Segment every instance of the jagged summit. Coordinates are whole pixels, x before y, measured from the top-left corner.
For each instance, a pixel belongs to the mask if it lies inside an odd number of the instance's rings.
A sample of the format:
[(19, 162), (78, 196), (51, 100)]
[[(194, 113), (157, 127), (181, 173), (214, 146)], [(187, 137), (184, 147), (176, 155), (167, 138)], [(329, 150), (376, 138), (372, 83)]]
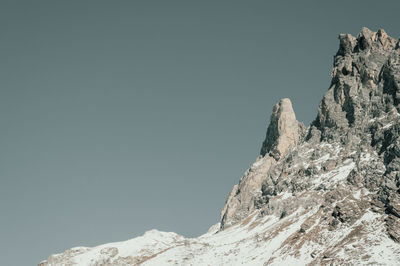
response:
[(392, 50), (395, 46), (397, 41), (393, 38), (388, 35), (383, 29), (379, 29), (376, 33), (365, 27), (364, 26), (356, 38), (350, 34), (340, 34), (339, 36), (340, 44), (339, 49), (336, 56), (344, 56), (347, 54), (355, 53), (366, 50), (371, 49)]
[[(330, 88), (325, 94), (318, 108), (318, 115), (313, 124), (315, 126), (323, 132), (329, 131), (328, 135), (334, 133), (328, 129), (342, 131), (351, 127), (359, 130), (369, 115), (375, 116), (370, 112), (379, 112), (385, 109), (386, 105), (390, 104), (389, 101), (393, 104), (397, 104), (399, 100), (396, 95), (392, 92), (391, 99), (386, 97), (379, 97), (388, 90), (387, 85), (393, 83), (393, 71), (397, 71), (394, 67), (398, 61), (399, 50), (398, 45), (399, 41), (387, 35), (385, 31), (381, 29), (377, 32), (373, 32), (367, 28), (363, 28), (360, 34), (356, 38), (349, 34), (339, 34), (340, 45), (339, 49), (334, 59), (334, 67), (332, 73), (332, 79)], [(391, 88), (399, 88), (395, 83)], [(376, 108), (371, 105), (377, 104)]]
[(400, 44), (383, 30), (372, 31), (364, 27), (356, 38), (349, 34), (341, 34), (339, 48), (334, 60), (331, 83), (319, 105), (317, 117), (307, 129), (297, 121), (290, 100), (285, 98), (274, 106), (265, 138), (259, 156), (232, 190), (221, 213), (221, 221), (205, 234), (197, 238), (188, 239), (173, 233), (152, 232), (128, 241), (108, 244), (92, 248), (74, 248), (48, 258), (42, 265), (286, 265), (399, 265), (400, 257)]

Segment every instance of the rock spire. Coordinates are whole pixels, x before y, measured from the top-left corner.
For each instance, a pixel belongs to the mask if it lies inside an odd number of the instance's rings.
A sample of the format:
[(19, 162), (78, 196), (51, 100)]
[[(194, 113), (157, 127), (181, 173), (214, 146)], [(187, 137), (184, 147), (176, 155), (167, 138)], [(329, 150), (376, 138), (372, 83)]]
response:
[(255, 208), (255, 200), (261, 193), (261, 187), (267, 173), (272, 165), (276, 163), (280, 157), (284, 156), (289, 149), (297, 144), (305, 130), (304, 125), (298, 122), (294, 113), (290, 99), (284, 97), (274, 106), (272, 112), (265, 140), (262, 145), (260, 156), (250, 169), (246, 171), (239, 184), (234, 187), (229, 195), (225, 205), (221, 212), (222, 228), (226, 227), (239, 221), (248, 216)]
[(287, 98), (283, 98), (273, 107), (272, 114), (270, 119), (270, 123), (267, 130), (265, 141), (264, 141), (260, 152), (261, 156), (269, 155), (277, 160), (286, 152), (288, 148), (295, 146), (299, 140), (302, 132), (305, 127), (297, 121), (295, 114), (293, 110), (291, 101)]

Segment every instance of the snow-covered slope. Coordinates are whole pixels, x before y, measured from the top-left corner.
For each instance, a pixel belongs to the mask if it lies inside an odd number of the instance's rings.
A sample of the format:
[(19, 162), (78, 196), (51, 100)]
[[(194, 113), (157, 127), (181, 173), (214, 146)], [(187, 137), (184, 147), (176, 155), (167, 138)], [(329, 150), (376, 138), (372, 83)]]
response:
[[(339, 166), (316, 177), (311, 188), (301, 193), (282, 192), (270, 198), (271, 214), (263, 215), (261, 210), (257, 210), (240, 222), (221, 231), (220, 224), (215, 225), (205, 234), (197, 238), (187, 238), (171, 232), (149, 231), (142, 236), (127, 241), (107, 244), (92, 248), (78, 247), (50, 257), (39, 265), (172, 265), (304, 265), (308, 264), (359, 265), (397, 265), (400, 261), (400, 245), (391, 239), (387, 233), (384, 221), (388, 216), (363, 206), (372, 200), (372, 194), (364, 188), (348, 190), (342, 183), (356, 165), (351, 159), (347, 159)], [(317, 168), (321, 168), (331, 159), (336, 160), (340, 153), (340, 148), (325, 143), (315, 147), (318, 151), (325, 150), (325, 154), (315, 160), (310, 159), (314, 151), (309, 148), (301, 158)], [(335, 220), (329, 212), (341, 204), (349, 208), (353, 217), (351, 223), (334, 224)], [(360, 160), (365, 164), (371, 164), (376, 158), (374, 154), (363, 153)], [(304, 167), (304, 165), (294, 164), (291, 169)], [(318, 189), (323, 184), (331, 189), (327, 190)], [(251, 167), (262, 167), (259, 163)], [(343, 209), (344, 216), (349, 214)]]
[[(197, 238), (185, 238), (174, 233), (167, 233), (154, 230), (146, 232), (143, 236), (127, 241), (107, 244), (92, 248), (78, 247), (57, 255), (53, 255), (40, 265), (196, 265), (304, 265), (310, 263), (318, 264), (327, 263), (360, 265), (365, 264), (398, 265), (400, 258), (400, 252), (399, 245), (392, 241), (385, 232), (382, 217), (372, 212), (366, 212), (353, 226), (331, 231), (320, 230), (328, 225), (324, 220), (318, 208), (312, 208), (307, 210), (301, 209), (281, 219), (272, 214), (257, 220), (256, 215), (252, 215), (241, 223), (220, 232), (213, 230)], [(302, 232), (301, 227), (307, 220), (310, 224), (306, 232)], [(361, 242), (356, 240), (359, 235), (365, 235)], [(357, 254), (369, 254), (361, 257)]]
[(283, 99), (274, 107), (266, 137), (258, 157), (229, 195), (221, 214), (221, 222), (211, 228), (209, 232), (197, 238), (185, 238), (177, 234), (152, 230), (139, 237), (123, 242), (107, 244), (92, 248), (78, 247), (50, 257), (40, 265), (228, 265), (400, 265), (400, 42), (390, 37), (382, 29), (375, 33), (364, 27), (357, 37), (346, 34), (340, 35), (340, 46), (335, 58), (331, 85), (321, 101), (315, 121), (307, 128), (297, 121), (289, 99)]

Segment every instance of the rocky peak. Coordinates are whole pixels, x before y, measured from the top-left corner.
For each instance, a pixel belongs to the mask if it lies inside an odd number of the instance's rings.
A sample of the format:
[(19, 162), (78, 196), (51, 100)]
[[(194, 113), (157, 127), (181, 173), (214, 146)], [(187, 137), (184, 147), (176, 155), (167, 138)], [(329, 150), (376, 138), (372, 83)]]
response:
[(361, 51), (370, 50), (381, 49), (390, 51), (394, 48), (396, 44), (396, 40), (388, 35), (383, 29), (380, 29), (376, 32), (371, 31), (369, 28), (363, 27), (360, 33), (355, 37), (350, 34), (340, 34), (339, 36), (340, 44), (339, 49), (336, 56), (344, 56), (347, 54), (356, 53)]
[(304, 125), (298, 122), (294, 113), (290, 99), (284, 98), (279, 101), (273, 108), (265, 140), (262, 145), (260, 156), (250, 169), (246, 171), (239, 184), (234, 187), (229, 195), (225, 205), (221, 213), (221, 228), (225, 228), (247, 217), (251, 212), (255, 210), (255, 205), (256, 199), (262, 194), (261, 187), (266, 175), (270, 168), (286, 154), (290, 148), (294, 147), (304, 135), (305, 129)]
[(268, 127), (265, 140), (262, 145), (261, 152), (260, 151), (261, 156), (265, 156), (267, 154), (277, 160), (286, 152), (288, 148), (295, 146), (299, 140), (304, 127), (304, 126), (297, 121), (292, 106), (290, 99), (284, 98), (279, 101), (273, 108), (269, 126)]
[[(334, 135), (337, 136), (351, 128), (353, 132), (363, 128), (365, 121), (374, 117), (377, 115), (377, 109), (381, 110), (390, 109), (389, 103), (380, 96), (388, 92), (383, 87), (385, 83), (391, 82), (393, 74), (387, 74), (398, 67), (395, 62), (389, 63), (398, 59), (398, 52), (396, 40), (388, 35), (382, 28), (375, 33), (367, 28), (363, 28), (356, 38), (349, 34), (340, 34), (339, 37), (340, 42), (339, 49), (334, 58), (334, 67), (332, 73), (332, 81), (329, 89), (325, 94), (318, 108), (318, 115), (313, 125), (321, 131), (323, 138), (330, 138)], [(392, 99), (397, 97), (392, 90)], [(389, 80), (386, 82), (380, 82), (383, 80)], [(390, 60), (394, 56), (394, 60)]]

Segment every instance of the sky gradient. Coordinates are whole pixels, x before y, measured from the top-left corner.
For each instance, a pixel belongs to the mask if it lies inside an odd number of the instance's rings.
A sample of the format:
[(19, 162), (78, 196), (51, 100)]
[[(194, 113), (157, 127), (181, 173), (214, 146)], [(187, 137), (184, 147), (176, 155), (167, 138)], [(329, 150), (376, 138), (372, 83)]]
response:
[(315, 117), (318, 104), (329, 85), (333, 57), (339, 46), (337, 36), (341, 33), (358, 34), (364, 25), (375, 31), (382, 27), (394, 38), (400, 37), (399, 1), (224, 1), (217, 0), (187, 1), (85, 1), (10, 1), (0, 0), (0, 123), (0, 237), (1, 265), (35, 265), (50, 255), (75, 246), (92, 246), (108, 242), (130, 239), (154, 228), (190, 236), (200, 235), (219, 220), (219, 213), (229, 192), (259, 153), (273, 105), (281, 98), (290, 97), (298, 119), (308, 125)]

